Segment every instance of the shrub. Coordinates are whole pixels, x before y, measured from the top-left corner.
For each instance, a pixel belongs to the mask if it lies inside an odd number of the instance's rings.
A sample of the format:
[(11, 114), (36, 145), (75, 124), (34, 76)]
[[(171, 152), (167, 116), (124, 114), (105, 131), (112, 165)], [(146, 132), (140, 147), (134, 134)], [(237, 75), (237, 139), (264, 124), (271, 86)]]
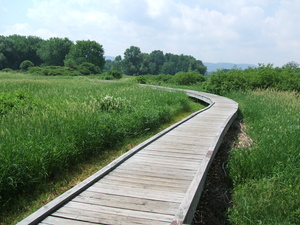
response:
[(78, 68), (79, 72), (83, 75), (97, 74), (101, 73), (101, 71), (99, 67), (91, 63), (85, 62), (84, 62), (80, 64)]
[(291, 91), (300, 91), (300, 70), (289, 67), (283, 68), (273, 68), (271, 64), (267, 65), (260, 64), (260, 68), (249, 68), (244, 70), (238, 69), (232, 69), (227, 71), (221, 70), (216, 71), (212, 73), (207, 81), (203, 86), (205, 91), (214, 93), (219, 94), (224, 94), (231, 91), (244, 90), (268, 89), (270, 88), (278, 90)]
[(110, 75), (111, 75), (116, 79), (121, 79), (122, 77), (122, 73), (119, 71), (115, 70), (111, 70), (107, 73)]
[(172, 82), (179, 85), (190, 85), (199, 83), (205, 81), (205, 77), (201, 74), (196, 72), (179, 72), (172, 78)]
[(158, 75), (145, 75), (137, 76), (136, 79), (137, 82), (143, 84), (161, 84), (171, 83), (171, 82), (173, 75), (164, 74), (160, 74)]
[(54, 76), (64, 75), (65, 76), (78, 76), (82, 74), (80, 72), (69, 67), (55, 66), (47, 66), (45, 67), (30, 67), (27, 72), (31, 74), (37, 75)]
[(0, 71), (4, 72), (14, 72), (14, 70), (10, 68), (5, 68)]
[(12, 111), (19, 111), (16, 113), (20, 114), (24, 114), (27, 111), (31, 109), (35, 104), (35, 103), (31, 97), (26, 93), (21, 91), (16, 91), (14, 92), (0, 92), (0, 116), (3, 115), (4, 115)]
[(34, 65), (30, 60), (27, 60), (23, 61), (20, 65), (20, 69), (23, 71), (27, 71), (29, 67), (33, 67)]

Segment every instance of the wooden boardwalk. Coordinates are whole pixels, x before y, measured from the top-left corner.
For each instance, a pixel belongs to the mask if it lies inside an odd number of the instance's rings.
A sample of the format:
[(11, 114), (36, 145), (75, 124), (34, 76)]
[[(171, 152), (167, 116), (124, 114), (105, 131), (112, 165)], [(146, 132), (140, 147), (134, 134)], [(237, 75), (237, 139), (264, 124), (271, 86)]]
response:
[(207, 108), (196, 113), (163, 131), (134, 148), (107, 166), (68, 191), (20, 222), (19, 225), (28, 224), (61, 224), (65, 225), (72, 224), (120, 224), (171, 225), (190, 223), (198, 203), (209, 166), (221, 143), (222, 138), (235, 118), (239, 104), (229, 99), (211, 94), (193, 91), (186, 91), (189, 96), (203, 100), (210, 104)]

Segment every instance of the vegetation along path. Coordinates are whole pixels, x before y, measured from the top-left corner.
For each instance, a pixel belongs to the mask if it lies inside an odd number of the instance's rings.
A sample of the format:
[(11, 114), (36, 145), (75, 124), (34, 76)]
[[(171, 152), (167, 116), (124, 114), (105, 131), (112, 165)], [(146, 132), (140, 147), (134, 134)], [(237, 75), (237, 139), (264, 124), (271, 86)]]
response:
[(237, 114), (238, 104), (232, 100), (217, 95), (194, 91), (186, 91), (189, 96), (206, 102), (210, 105), (161, 132), (132, 149), (93, 175), (60, 196), (20, 222), (19, 224), (129, 224), (175, 224), (191, 223), (205, 180), (206, 174), (226, 132)]

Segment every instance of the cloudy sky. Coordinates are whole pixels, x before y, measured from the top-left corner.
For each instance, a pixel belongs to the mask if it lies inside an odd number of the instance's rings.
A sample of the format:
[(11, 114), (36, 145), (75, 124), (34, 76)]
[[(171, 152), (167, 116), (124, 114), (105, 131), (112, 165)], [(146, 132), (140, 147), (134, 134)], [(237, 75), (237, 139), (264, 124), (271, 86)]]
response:
[(122, 55), (127, 48), (133, 45), (139, 47), (142, 52), (150, 52), (154, 50), (161, 50), (167, 53), (191, 55), (205, 62), (223, 62), (256, 64), (261, 63), (272, 63), (276, 66), (281, 66), (286, 63), (292, 61), (300, 62), (300, 0), (63, 0), (0, 0), (0, 35), (8, 36), (12, 34), (33, 35), (46, 39), (53, 37), (67, 37), (74, 41), (79, 40), (94, 40), (103, 45), (105, 51), (105, 55), (110, 56)]

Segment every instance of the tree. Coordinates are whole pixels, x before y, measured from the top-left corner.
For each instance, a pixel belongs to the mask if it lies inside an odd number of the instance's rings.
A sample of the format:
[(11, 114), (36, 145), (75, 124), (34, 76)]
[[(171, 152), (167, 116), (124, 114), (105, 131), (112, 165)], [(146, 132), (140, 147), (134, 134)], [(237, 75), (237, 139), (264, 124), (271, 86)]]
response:
[(289, 62), (282, 66), (284, 67), (281, 68), (285, 68), (298, 69), (300, 68), (300, 64), (293, 61)]
[(13, 58), (13, 41), (8, 39), (3, 36), (0, 36), (0, 69), (9, 68), (7, 67), (11, 68), (10, 64), (9, 63), (10, 59)]
[(191, 72), (197, 72), (203, 75), (204, 75), (207, 69), (207, 67), (203, 64), (201, 60), (198, 60), (194, 59), (190, 61), (189, 67), (188, 71)]
[(122, 59), (122, 58), (119, 54), (118, 57), (117, 55), (113, 61), (112, 60), (111, 70), (115, 70), (121, 72), (123, 72)]
[(67, 38), (61, 39), (63, 38), (51, 38), (48, 40), (43, 42), (37, 52), (40, 57), (43, 61), (44, 66), (63, 66), (66, 55), (68, 54), (73, 44), (73, 42)]
[(69, 53), (68, 53), (64, 62), (66, 66), (77, 66), (83, 63), (84, 62), (88, 62), (93, 64), (98, 67), (102, 70), (104, 69), (105, 61), (104, 54), (104, 50), (102, 46), (98, 43), (97, 42), (88, 40), (86, 41), (82, 40), (84, 41), (77, 41), (76, 44), (72, 45)]
[(152, 74), (159, 74), (165, 61), (165, 57), (163, 51), (157, 50), (150, 52), (149, 59), (150, 62), (149, 66), (150, 72)]
[(167, 74), (174, 75), (176, 72), (176, 66), (174, 62), (167, 61), (165, 62), (164, 63), (161, 69), (161, 73), (163, 74)]
[(13, 42), (12, 51), (12, 52), (13, 53), (8, 56), (7, 57), (9, 65), (10, 68), (15, 69), (19, 69), (20, 64), (24, 61), (26, 60), (30, 60), (34, 65), (39, 65), (41, 64), (41, 60), (39, 56), (37, 55), (37, 51), (40, 46), (41, 42), (45, 41), (38, 37), (32, 36), (27, 36), (29, 37), (18, 35), (12, 35), (5, 38)]
[(126, 51), (124, 53), (124, 58), (123, 62), (124, 70), (127, 75), (139, 75), (140, 73), (140, 69), (142, 61), (142, 54), (140, 48), (135, 46), (131, 46), (130, 48), (126, 49)]

